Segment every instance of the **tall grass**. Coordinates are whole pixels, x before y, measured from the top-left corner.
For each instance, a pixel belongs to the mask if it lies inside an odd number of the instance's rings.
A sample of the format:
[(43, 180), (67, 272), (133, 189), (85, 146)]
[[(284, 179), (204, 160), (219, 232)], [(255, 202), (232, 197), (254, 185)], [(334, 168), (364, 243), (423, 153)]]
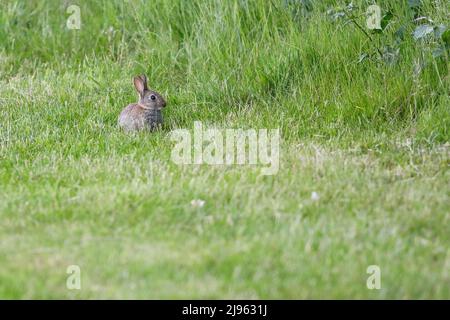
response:
[[(358, 57), (369, 45), (364, 35), (351, 25), (333, 24), (325, 12), (335, 4), (332, 0), (313, 4), (311, 12), (305, 12), (301, 1), (217, 1), (181, 1), (77, 2), (81, 7), (82, 26), (80, 30), (68, 30), (65, 25), (68, 14), (64, 11), (71, 2), (63, 1), (36, 2), (6, 1), (2, 5), (0, 38), (3, 44), (2, 57), (2, 72), (5, 79), (16, 74), (31, 76), (42, 70), (51, 70), (60, 75), (69, 72), (91, 72), (101, 90), (107, 90), (111, 80), (120, 75), (121, 79), (128, 79), (130, 73), (145, 72), (150, 74), (153, 82), (170, 94), (181, 91), (187, 100), (194, 98), (217, 104), (216, 109), (231, 111), (250, 105), (255, 101), (273, 110), (274, 119), (279, 119), (285, 105), (298, 104), (303, 118), (310, 119), (319, 111), (322, 115), (313, 119), (325, 134), (336, 134), (330, 128), (330, 123), (341, 123), (341, 127), (360, 128), (390, 124), (399, 125), (403, 117), (415, 119), (424, 110), (432, 108), (440, 111), (439, 104), (448, 102), (448, 63), (434, 61), (428, 64), (419, 77), (414, 77), (414, 63), (424, 54), (421, 45), (415, 43), (410, 34), (415, 26), (412, 22), (413, 13), (405, 2), (392, 1), (383, 5), (384, 10), (391, 9), (396, 16), (387, 33), (379, 37), (381, 42), (391, 43), (395, 32), (401, 25), (406, 27), (406, 41), (402, 44), (400, 61), (394, 66), (376, 63), (357, 64)], [(443, 2), (438, 1), (423, 8), (437, 23), (445, 23), (448, 13)], [(446, 140), (445, 125), (433, 131), (441, 141)], [(364, 8), (371, 2), (361, 1), (356, 4)]]

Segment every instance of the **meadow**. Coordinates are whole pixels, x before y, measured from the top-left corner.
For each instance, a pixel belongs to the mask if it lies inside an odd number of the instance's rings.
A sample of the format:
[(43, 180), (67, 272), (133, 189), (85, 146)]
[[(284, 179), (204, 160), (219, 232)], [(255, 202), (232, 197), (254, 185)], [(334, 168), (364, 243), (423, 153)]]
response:
[[(366, 27), (366, 10), (374, 1), (252, 0), (151, 0), (60, 0), (38, 1), (2, 0), (0, 4), (0, 298), (5, 299), (180, 299), (200, 298), (263, 299), (401, 299), (450, 298), (450, 155), (449, 6), (447, 1), (379, 1), (383, 21), (377, 32)], [(172, 162), (170, 132), (182, 128), (192, 130), (195, 120), (212, 127), (246, 129), (279, 129), (281, 140), (279, 171), (273, 175), (262, 175), (259, 165), (180, 165)], [(131, 77), (147, 73), (150, 86), (167, 99), (162, 130), (126, 134), (117, 127), (117, 117), (124, 106), (137, 100)], [(77, 265), (81, 273), (81, 290), (67, 289), (67, 267)], [(381, 289), (367, 289), (368, 267), (374, 265), (381, 271)], [(71, 4), (80, 8), (80, 29), (67, 28)]]

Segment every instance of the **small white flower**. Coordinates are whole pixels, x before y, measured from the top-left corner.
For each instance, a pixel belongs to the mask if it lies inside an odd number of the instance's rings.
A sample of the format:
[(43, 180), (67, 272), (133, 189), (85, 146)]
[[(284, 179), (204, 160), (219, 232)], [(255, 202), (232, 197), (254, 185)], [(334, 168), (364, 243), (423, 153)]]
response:
[(318, 201), (320, 198), (319, 194), (317, 192), (313, 191), (311, 194), (311, 200), (316, 201)]
[(204, 206), (205, 202), (204, 200), (199, 199), (195, 199), (191, 201), (191, 206), (195, 208), (200, 208)]

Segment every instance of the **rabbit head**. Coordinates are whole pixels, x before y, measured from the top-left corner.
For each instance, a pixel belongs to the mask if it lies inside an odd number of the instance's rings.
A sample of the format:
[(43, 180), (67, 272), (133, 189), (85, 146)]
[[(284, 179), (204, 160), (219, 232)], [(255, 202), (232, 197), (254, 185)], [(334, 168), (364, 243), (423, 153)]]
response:
[(147, 85), (147, 78), (145, 75), (142, 75), (134, 77), (134, 85), (136, 89), (139, 94), (139, 99), (138, 103), (142, 108), (152, 110), (160, 110), (166, 106), (166, 102), (162, 96), (158, 93), (149, 89)]

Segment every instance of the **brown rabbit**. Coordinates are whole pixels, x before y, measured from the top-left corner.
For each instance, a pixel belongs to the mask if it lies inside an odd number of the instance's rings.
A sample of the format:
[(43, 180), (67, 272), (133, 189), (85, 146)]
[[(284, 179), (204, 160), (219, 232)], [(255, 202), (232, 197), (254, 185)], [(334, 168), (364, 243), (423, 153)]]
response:
[(126, 131), (135, 131), (145, 129), (153, 130), (159, 127), (163, 122), (161, 111), (166, 105), (166, 102), (160, 94), (147, 88), (147, 78), (145, 75), (141, 75), (134, 77), (134, 85), (139, 94), (139, 99), (138, 103), (131, 104), (124, 108), (119, 116), (118, 121), (119, 126)]

